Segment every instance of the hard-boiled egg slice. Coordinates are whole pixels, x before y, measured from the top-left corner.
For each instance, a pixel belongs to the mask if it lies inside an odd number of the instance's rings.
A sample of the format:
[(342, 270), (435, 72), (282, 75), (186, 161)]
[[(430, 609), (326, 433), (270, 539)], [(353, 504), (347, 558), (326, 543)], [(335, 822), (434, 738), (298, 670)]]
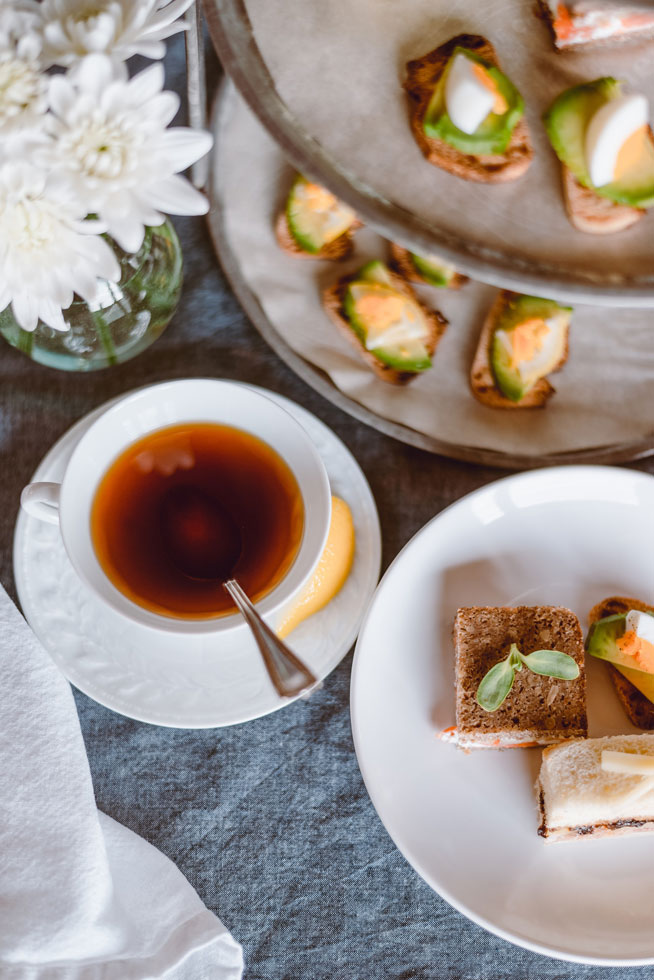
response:
[(511, 330), (505, 331), (500, 328), (495, 333), (509, 354), (511, 364), (518, 372), (525, 383), (529, 383), (548, 374), (560, 361), (565, 349), (565, 341), (568, 318), (564, 312), (546, 319), (536, 318), (520, 324)]
[(631, 94), (620, 96), (607, 102), (596, 111), (588, 125), (585, 137), (585, 154), (590, 180), (594, 187), (601, 187), (619, 179), (632, 168), (642, 153), (645, 141), (648, 137), (648, 100), (643, 94)]
[(647, 613), (635, 610), (631, 610), (627, 613), (626, 620), (626, 630), (635, 632), (638, 637), (654, 645), (654, 616)]
[(459, 52), (455, 56), (449, 68), (445, 88), (445, 105), (449, 118), (456, 127), (466, 134), (473, 134), (492, 111), (499, 113), (507, 112), (507, 105), (494, 80), (482, 65)]
[(421, 339), (428, 335), (429, 329), (420, 308), (408, 298), (387, 287), (379, 286), (365, 286), (353, 285), (352, 291), (358, 316), (366, 323), (368, 329), (365, 340), (366, 349), (373, 350), (379, 347), (396, 346), (413, 339)]
[(323, 240), (324, 244), (332, 242), (350, 228), (356, 217), (354, 211), (340, 201), (330, 192), (326, 188), (308, 181), (296, 187), (295, 194), (298, 201), (306, 202), (305, 224), (315, 230), (315, 234)]
[(629, 610), (626, 617), (626, 630), (623, 636), (617, 639), (616, 643), (620, 651), (633, 657), (638, 666), (637, 669), (654, 674), (654, 618), (648, 614), (635, 610)]

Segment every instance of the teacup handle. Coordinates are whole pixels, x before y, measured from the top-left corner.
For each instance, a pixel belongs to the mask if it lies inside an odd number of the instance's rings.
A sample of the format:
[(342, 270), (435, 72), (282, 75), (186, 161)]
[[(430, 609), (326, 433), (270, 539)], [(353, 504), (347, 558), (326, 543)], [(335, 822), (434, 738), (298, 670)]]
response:
[(61, 484), (50, 482), (38, 482), (28, 485), (22, 490), (20, 503), (23, 510), (30, 515), (42, 521), (55, 525), (59, 525), (59, 505)]

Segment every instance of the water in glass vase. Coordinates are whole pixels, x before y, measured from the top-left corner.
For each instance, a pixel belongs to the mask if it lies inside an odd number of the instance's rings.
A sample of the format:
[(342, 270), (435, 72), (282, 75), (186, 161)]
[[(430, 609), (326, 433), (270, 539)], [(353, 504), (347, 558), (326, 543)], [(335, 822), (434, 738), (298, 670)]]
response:
[(171, 223), (167, 221), (160, 226), (147, 228), (141, 249), (133, 254), (125, 253), (113, 242), (121, 270), (120, 282), (114, 283), (103, 281), (96, 302), (92, 304), (77, 299), (63, 314), (69, 329), (64, 332), (55, 330), (40, 321), (33, 333), (23, 330), (16, 321), (9, 306), (0, 315), (0, 332), (8, 342), (39, 363), (62, 370), (85, 371), (108, 367), (130, 359), (143, 351), (160, 336), (175, 312), (182, 286), (182, 253), (178, 237)]

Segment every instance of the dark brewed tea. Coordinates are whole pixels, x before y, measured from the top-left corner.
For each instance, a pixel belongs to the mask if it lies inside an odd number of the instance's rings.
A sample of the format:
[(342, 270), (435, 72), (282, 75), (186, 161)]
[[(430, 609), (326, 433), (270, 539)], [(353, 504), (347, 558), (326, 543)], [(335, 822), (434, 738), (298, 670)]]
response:
[[(289, 569), (298, 552), (303, 532), (304, 512), (301, 495), (295, 477), (280, 456), (262, 440), (237, 428), (213, 424), (187, 423), (155, 431), (131, 445), (111, 465), (98, 485), (91, 513), (91, 532), (95, 551), (102, 568), (115, 587), (139, 605), (157, 613), (178, 618), (208, 618), (232, 612), (235, 606), (207, 561), (197, 570), (180, 556), (179, 540), (194, 546), (193, 535), (201, 539), (198, 545), (213, 559), (213, 548), (230, 550), (215, 557), (218, 574), (235, 562), (231, 573), (255, 602), (273, 589)], [(229, 544), (206, 530), (202, 512), (213, 508), (233, 531)], [(196, 501), (200, 501), (200, 516), (196, 519)]]

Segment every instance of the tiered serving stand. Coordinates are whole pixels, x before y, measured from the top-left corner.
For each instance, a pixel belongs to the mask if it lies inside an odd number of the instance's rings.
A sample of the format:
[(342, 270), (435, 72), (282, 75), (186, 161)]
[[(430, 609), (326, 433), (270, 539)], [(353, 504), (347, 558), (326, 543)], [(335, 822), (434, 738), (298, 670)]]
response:
[[(310, 0), (285, 0), (271, 5), (264, 0), (204, 0), (203, 9), (213, 44), (232, 83), (291, 164), (325, 186), (354, 209), (368, 227), (415, 252), (437, 252), (471, 278), (494, 286), (601, 309), (598, 314), (619, 322), (621, 310), (654, 309), (654, 236), (647, 218), (632, 231), (612, 236), (582, 236), (569, 225), (561, 203), (558, 166), (540, 124), (540, 114), (557, 92), (581, 79), (612, 73), (654, 96), (648, 51), (637, 45), (613, 51), (569, 54), (555, 53), (545, 25), (535, 20), (532, 5), (522, 0), (485, 5), (480, 26), (480, 6), (472, 0), (430, 2), (429, 17), (421, 31), (417, 8), (428, 9), (422, 0), (410, 4), (376, 0), (376, 10), (398, 33), (379, 33), (356, 13), (360, 5), (338, 0), (322, 6)], [(427, 165), (411, 142), (401, 84), (404, 62), (463, 30), (493, 38), (505, 67), (525, 96), (536, 155), (529, 173), (513, 186), (467, 185)], [(329, 376), (290, 347), (267, 316), (257, 295), (247, 283), (226, 233), (224, 208), (215, 201), (209, 218), (218, 256), (241, 303), (262, 335), (295, 372), (332, 402), (359, 419), (400, 440), (456, 459), (514, 468), (577, 462), (624, 462), (654, 454), (654, 430), (623, 438), (563, 452), (542, 452), (536, 444), (531, 451), (517, 453), (438, 439), (375, 413), (339, 389)], [(224, 85), (211, 114), (216, 146), (213, 168), (220, 159), (230, 91)], [(377, 146), (361, 91), (365, 83), (376, 87), (385, 116), (375, 124), (386, 131)], [(382, 147), (407, 161), (395, 186), (387, 169), (375, 165)], [(334, 112), (342, 114), (343, 126), (360, 127), (363, 139), (356, 151), (335, 132)], [(367, 56), (374, 46), (387, 45), (389, 58), (388, 77), (379, 74), (379, 58)], [(331, 60), (339, 17), (344, 50)], [(463, 191), (469, 206), (461, 205)], [(361, 9), (373, 7), (362, 0)]]

